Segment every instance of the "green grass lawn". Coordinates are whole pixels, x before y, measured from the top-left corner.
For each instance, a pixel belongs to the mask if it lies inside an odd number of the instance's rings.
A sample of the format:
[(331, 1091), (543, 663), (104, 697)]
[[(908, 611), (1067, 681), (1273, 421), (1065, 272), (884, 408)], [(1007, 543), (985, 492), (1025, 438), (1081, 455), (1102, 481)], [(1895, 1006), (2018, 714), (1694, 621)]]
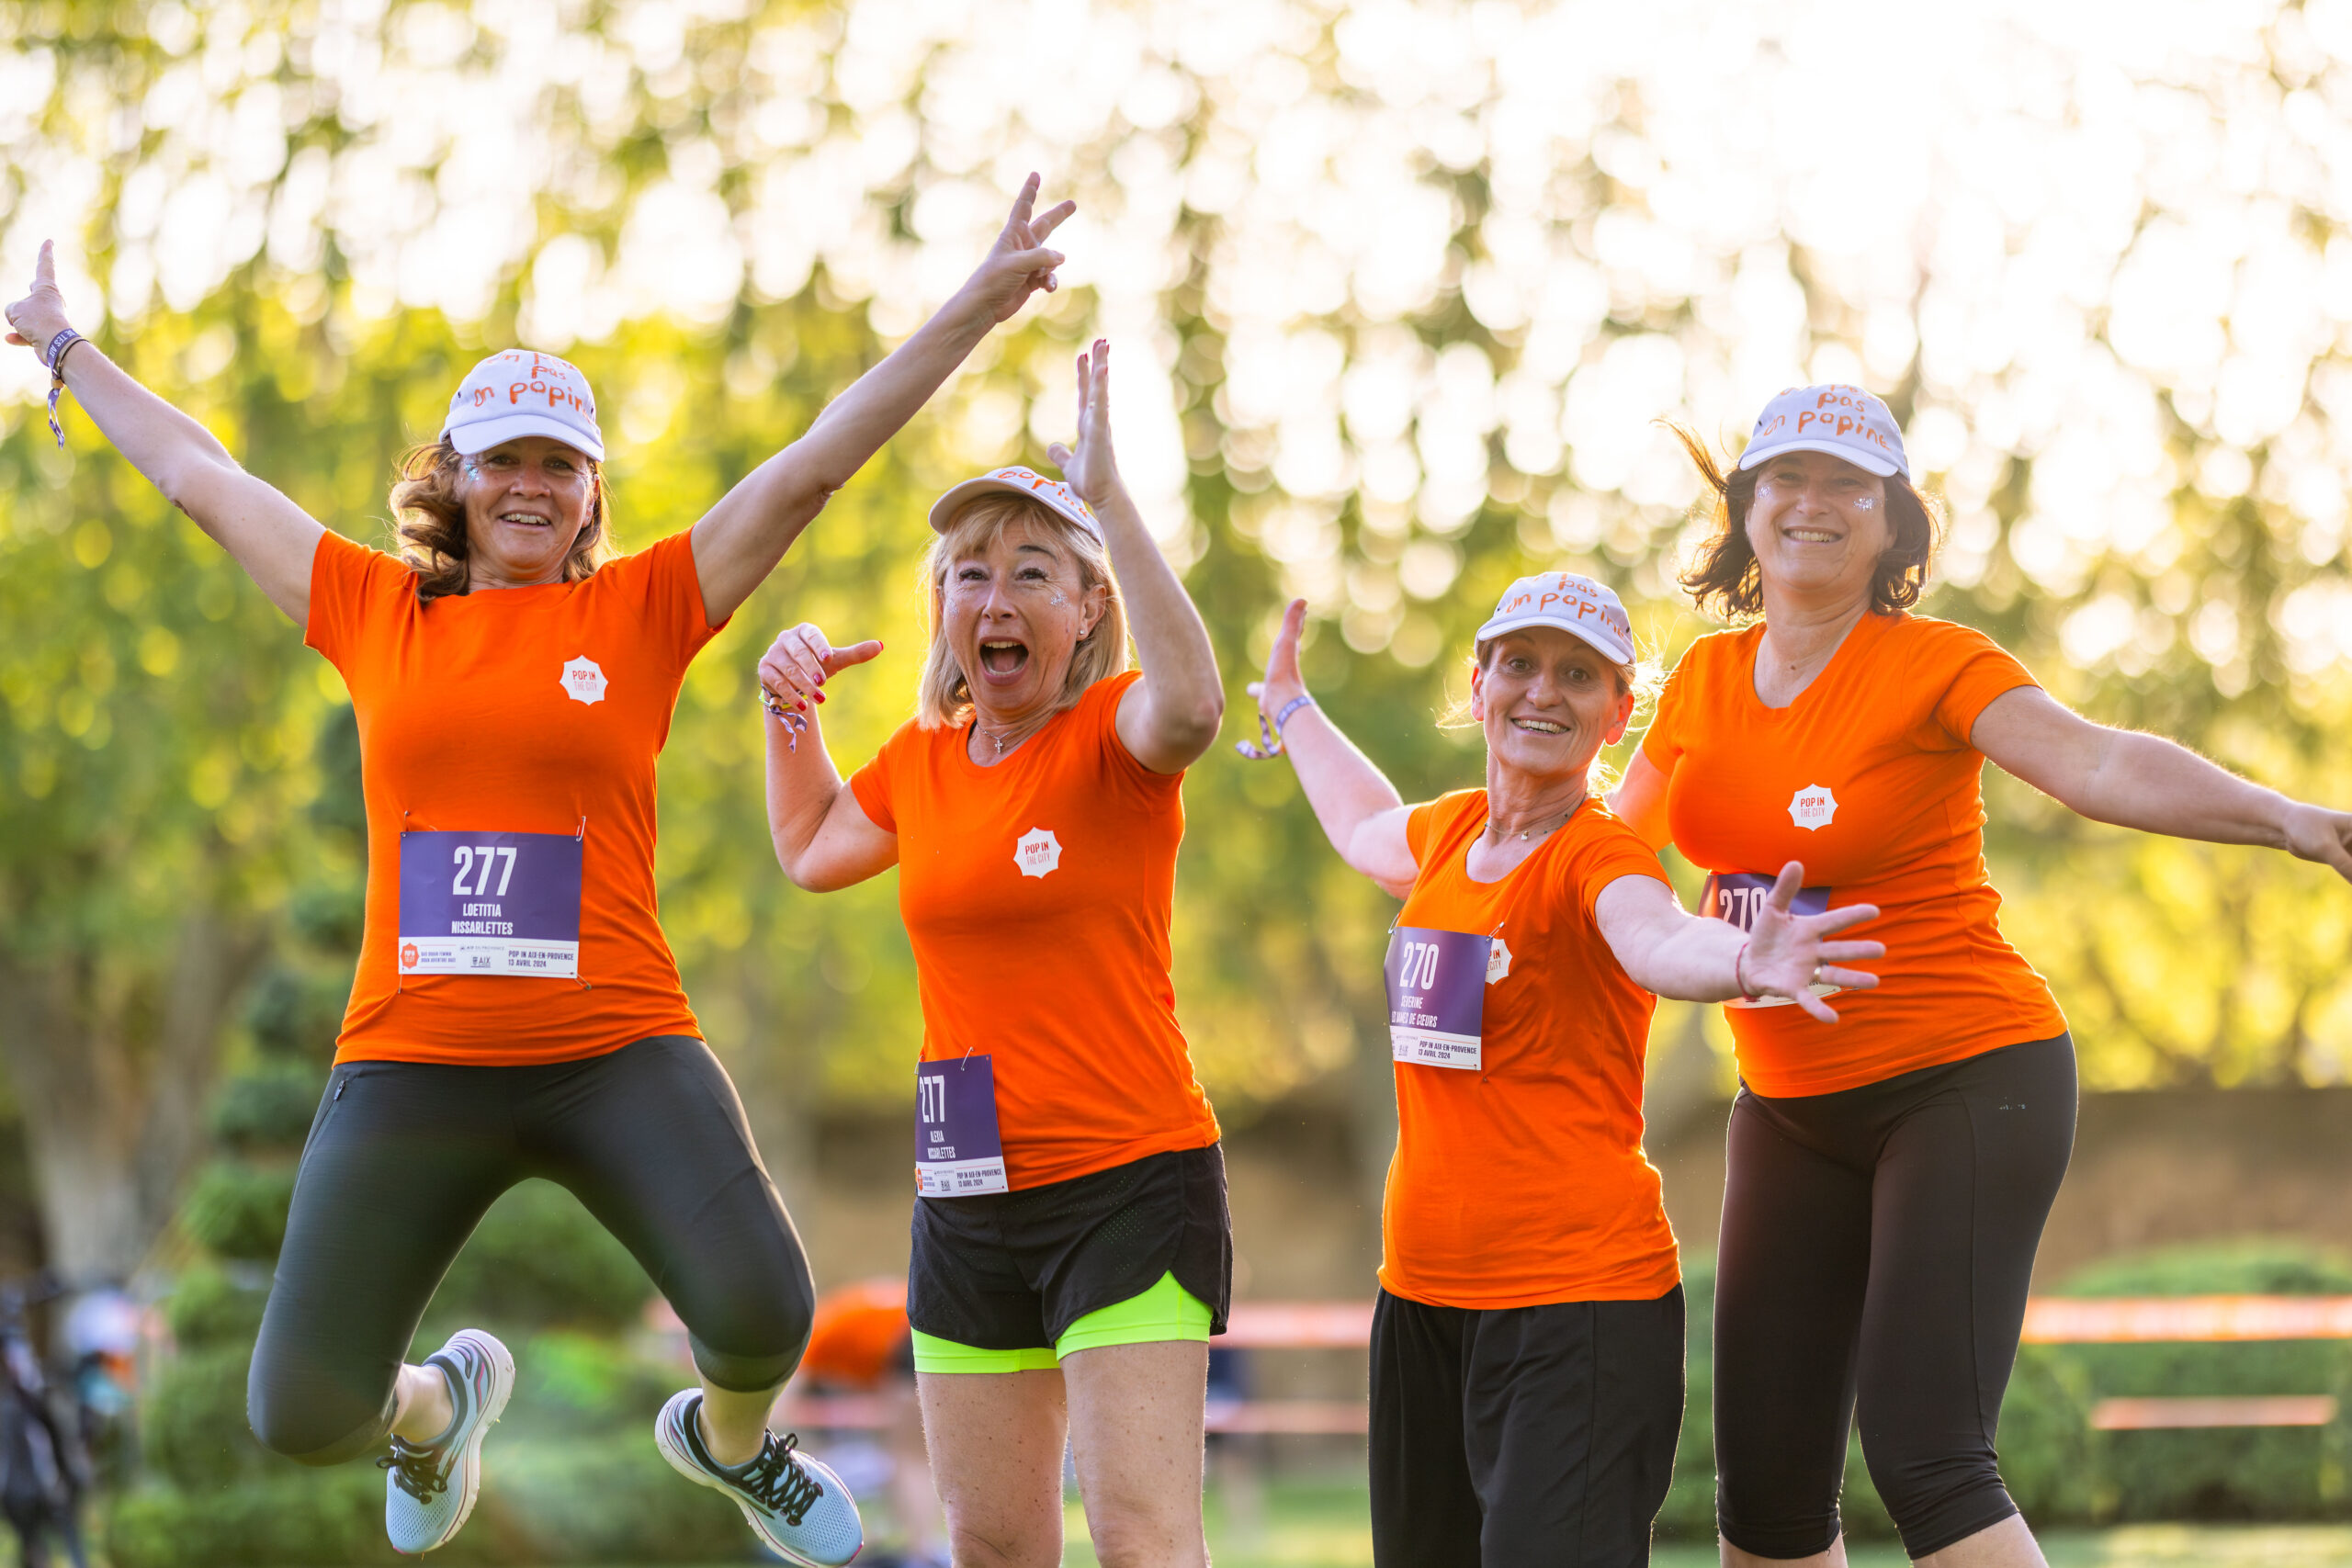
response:
[[(2227, 1526), (2140, 1525), (2098, 1531), (2052, 1532), (2041, 1541), (2052, 1568), (2352, 1568), (2352, 1526)], [(1286, 1482), (1274, 1485), (1253, 1520), (1245, 1506), (1238, 1519), (1221, 1495), (1212, 1493), (1208, 1513), (1210, 1544), (1217, 1568), (1369, 1568), (1372, 1560), (1364, 1496), (1360, 1484)], [(1655, 1568), (1713, 1568), (1718, 1557), (1713, 1546), (1682, 1544), (1660, 1547), (1654, 1559)], [(1065, 1568), (1095, 1568), (1082, 1512), (1074, 1502), (1068, 1514)], [(1902, 1568), (1907, 1561), (1894, 1543), (1858, 1543), (1849, 1551), (1850, 1568)]]

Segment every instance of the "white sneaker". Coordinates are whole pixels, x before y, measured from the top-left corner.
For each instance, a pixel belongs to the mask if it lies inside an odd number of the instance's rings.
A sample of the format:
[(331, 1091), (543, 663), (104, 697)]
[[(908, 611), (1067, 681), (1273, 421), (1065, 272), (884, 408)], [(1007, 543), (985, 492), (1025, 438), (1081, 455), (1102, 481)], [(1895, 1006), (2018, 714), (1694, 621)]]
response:
[(862, 1523), (853, 1498), (832, 1470), (797, 1450), (797, 1437), (765, 1433), (760, 1453), (740, 1467), (722, 1466), (709, 1454), (699, 1431), (702, 1391), (695, 1387), (673, 1395), (657, 1417), (656, 1443), (671, 1465), (688, 1479), (730, 1496), (765, 1544), (790, 1562), (809, 1568), (842, 1568), (864, 1545)]
[(402, 1554), (420, 1554), (440, 1547), (455, 1536), (469, 1517), (480, 1489), (481, 1444), (490, 1427), (497, 1422), (511, 1395), (514, 1380), (514, 1359), (501, 1342), (482, 1330), (466, 1329), (457, 1333), (424, 1363), (441, 1370), (449, 1384), (455, 1417), (441, 1438), (428, 1445), (413, 1445), (395, 1435), (390, 1453), (377, 1462), (387, 1472), (386, 1529), (392, 1547)]

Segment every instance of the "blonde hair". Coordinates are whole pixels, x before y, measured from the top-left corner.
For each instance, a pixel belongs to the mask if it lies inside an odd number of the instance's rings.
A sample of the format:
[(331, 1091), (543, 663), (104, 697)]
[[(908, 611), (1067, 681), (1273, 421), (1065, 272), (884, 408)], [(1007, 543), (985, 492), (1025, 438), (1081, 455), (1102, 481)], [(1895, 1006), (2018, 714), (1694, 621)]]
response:
[[(1632, 695), (1636, 701), (1634, 714), (1627, 719), (1629, 733), (1642, 708), (1653, 701), (1663, 683), (1663, 672), (1655, 662), (1641, 659), (1635, 644), (1636, 659), (1634, 663), (1609, 662), (1621, 696)], [(1479, 722), (1472, 716), (1470, 694), (1466, 692), (1452, 701), (1437, 720), (1439, 728), (1447, 729), (1472, 728)], [(1589, 789), (1603, 794), (1616, 786), (1616, 769), (1597, 752), (1588, 773)], [(1468, 664), (1472, 669), (1484, 672), (1499, 636), (1476, 644)]]
[(1102, 539), (1038, 501), (1012, 491), (983, 493), (957, 509), (928, 551), (923, 567), (928, 595), (928, 645), (918, 691), (916, 720), (922, 728), (935, 728), (962, 723), (972, 710), (968, 681), (944, 633), (944, 581), (956, 561), (992, 547), (1010, 526), (1025, 525), (1035, 536), (1064, 547), (1077, 563), (1083, 593), (1104, 589), (1104, 612), (1075, 647), (1054, 712), (1072, 707), (1092, 684), (1128, 668), (1125, 607)]
[[(466, 593), (469, 578), (469, 544), (463, 502), (457, 492), (461, 457), (446, 436), (436, 444), (414, 446), (403, 456), (390, 495), (399, 554), (416, 574), (416, 592), (421, 601)], [(560, 581), (580, 582), (619, 554), (610, 538), (608, 498), (598, 462), (583, 457), (592, 489), (587, 519), (562, 563)]]

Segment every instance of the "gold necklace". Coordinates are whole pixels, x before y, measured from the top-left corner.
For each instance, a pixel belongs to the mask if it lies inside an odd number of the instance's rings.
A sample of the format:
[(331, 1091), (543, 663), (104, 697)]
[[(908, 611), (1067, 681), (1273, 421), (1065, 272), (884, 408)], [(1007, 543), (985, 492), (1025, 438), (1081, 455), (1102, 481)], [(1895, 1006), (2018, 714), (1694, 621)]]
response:
[[(1532, 824), (1513, 834), (1504, 834), (1496, 821), (1490, 816), (1488, 829), (1496, 833), (1499, 843), (1502, 837), (1514, 837), (1521, 840), (1528, 840), (1536, 829)], [(1584, 802), (1581, 798), (1544, 829), (1546, 833), (1555, 829), (1575, 814)]]

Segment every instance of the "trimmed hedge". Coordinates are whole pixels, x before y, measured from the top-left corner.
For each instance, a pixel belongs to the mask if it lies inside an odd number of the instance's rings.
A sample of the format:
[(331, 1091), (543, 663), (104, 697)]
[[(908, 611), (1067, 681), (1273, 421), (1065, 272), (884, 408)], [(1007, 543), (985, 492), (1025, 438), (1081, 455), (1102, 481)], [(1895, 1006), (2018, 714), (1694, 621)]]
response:
[[(2036, 1527), (2165, 1520), (2306, 1520), (2352, 1517), (2346, 1459), (2352, 1450), (2352, 1346), (2336, 1340), (2244, 1343), (2021, 1347), (1996, 1438), (2003, 1475), (2019, 1506)], [(2104, 1259), (2063, 1281), (2058, 1293), (2088, 1297), (2352, 1293), (2352, 1260), (2296, 1241), (2257, 1238)], [(1670, 1492), (1657, 1525), (1661, 1539), (1711, 1540), (1714, 1532), (1712, 1407), (1713, 1263), (1702, 1258), (1688, 1266), (1685, 1282), (1690, 1306), (1689, 1397)], [(2327, 1427), (2098, 1432), (2090, 1425), (2097, 1403), (2109, 1397), (2325, 1393), (2337, 1398), (2338, 1416)], [(1858, 1438), (1850, 1438), (1841, 1508), (1849, 1537), (1892, 1537), (1894, 1529), (1871, 1481)]]

